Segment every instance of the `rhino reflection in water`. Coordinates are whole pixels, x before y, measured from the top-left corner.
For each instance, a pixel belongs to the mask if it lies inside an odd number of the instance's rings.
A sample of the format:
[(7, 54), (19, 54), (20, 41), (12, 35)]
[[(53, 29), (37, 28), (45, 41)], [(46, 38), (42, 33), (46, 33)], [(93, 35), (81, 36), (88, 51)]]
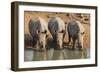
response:
[(46, 51), (40, 52), (41, 51), (36, 51), (34, 52), (33, 61), (42, 61), (47, 60), (47, 55)]
[(53, 55), (52, 60), (62, 60), (67, 58), (67, 54), (66, 54), (65, 50), (57, 50), (55, 51), (54, 51)]
[(76, 59), (85, 59), (90, 58), (90, 49), (84, 49), (83, 51), (77, 50), (68, 50), (70, 49), (56, 50), (52, 49), (44, 51), (35, 51), (31, 50), (27, 49), (29, 50), (25, 50), (25, 54), (24, 57), (25, 55), (24, 61), (45, 61), (49, 60), (47, 61), (52, 60), (63, 60)]

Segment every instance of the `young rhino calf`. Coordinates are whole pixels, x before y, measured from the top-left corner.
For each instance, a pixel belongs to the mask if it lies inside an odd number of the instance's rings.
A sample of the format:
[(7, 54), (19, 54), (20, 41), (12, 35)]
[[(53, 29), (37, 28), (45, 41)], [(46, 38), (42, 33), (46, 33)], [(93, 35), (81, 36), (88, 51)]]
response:
[(72, 20), (74, 21), (70, 21), (67, 26), (66, 28), (67, 30), (65, 31), (68, 31), (68, 35), (69, 39), (68, 44), (71, 42), (71, 38), (73, 43), (72, 47), (73, 49), (76, 48), (76, 44), (79, 46), (77, 46), (81, 51), (83, 48), (83, 42), (84, 32), (84, 28), (82, 24), (78, 21)]
[(46, 49), (46, 38), (48, 34), (48, 28), (47, 23), (43, 18), (39, 17), (35, 18), (37, 19), (31, 20), (29, 22), (29, 30), (31, 35), (32, 35), (34, 43), (36, 44), (36, 48), (39, 49), (39, 48), (42, 49), (40, 48)]

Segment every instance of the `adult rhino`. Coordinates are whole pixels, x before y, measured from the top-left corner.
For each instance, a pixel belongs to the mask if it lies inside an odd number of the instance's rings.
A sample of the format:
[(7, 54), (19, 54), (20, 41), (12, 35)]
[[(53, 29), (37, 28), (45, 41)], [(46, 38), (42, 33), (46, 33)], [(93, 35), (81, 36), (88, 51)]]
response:
[(45, 49), (46, 47), (46, 39), (48, 35), (48, 28), (47, 23), (43, 18), (39, 17), (37, 17), (37, 18), (33, 20), (31, 19), (29, 22), (29, 28), (30, 34), (31, 34), (33, 38), (33, 42), (35, 43), (37, 49), (40, 48), (41, 48)]
[(60, 49), (64, 48), (63, 47), (63, 42), (65, 34), (65, 24), (63, 20), (59, 17), (51, 17), (48, 23), (48, 28), (50, 31), (53, 38), (53, 42), (57, 43), (56, 44), (56, 47)]
[[(73, 43), (72, 47), (73, 49), (77, 47), (82, 50), (83, 48), (83, 42), (84, 32), (84, 28), (82, 24), (78, 21), (74, 20), (73, 20), (69, 22), (66, 28), (68, 29), (66, 31), (68, 32), (68, 36), (69, 38), (68, 45), (71, 41), (71, 38)], [(77, 45), (77, 46), (76, 47), (76, 45)]]

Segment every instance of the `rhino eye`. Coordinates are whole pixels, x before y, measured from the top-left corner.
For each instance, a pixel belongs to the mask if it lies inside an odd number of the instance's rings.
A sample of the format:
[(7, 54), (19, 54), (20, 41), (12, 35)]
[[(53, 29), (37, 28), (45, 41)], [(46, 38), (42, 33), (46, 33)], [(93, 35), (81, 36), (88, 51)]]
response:
[(64, 33), (64, 30), (63, 30), (58, 33)]
[(47, 33), (46, 29), (44, 32), (45, 33)]
[(40, 33), (40, 30), (38, 30), (38, 33)]
[(44, 32), (40, 32), (46, 34), (47, 33), (46, 29)]

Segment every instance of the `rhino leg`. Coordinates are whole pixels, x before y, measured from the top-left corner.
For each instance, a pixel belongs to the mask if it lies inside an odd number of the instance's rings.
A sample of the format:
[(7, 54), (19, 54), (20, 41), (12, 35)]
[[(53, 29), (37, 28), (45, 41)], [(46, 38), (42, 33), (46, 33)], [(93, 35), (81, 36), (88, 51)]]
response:
[(75, 49), (76, 47), (76, 38), (72, 38), (73, 42), (72, 49)]
[(36, 50), (39, 50), (39, 41), (37, 41), (36, 46)]
[(69, 38), (67, 44), (68, 46), (70, 44), (71, 40), (71, 36), (69, 34), (68, 37)]

